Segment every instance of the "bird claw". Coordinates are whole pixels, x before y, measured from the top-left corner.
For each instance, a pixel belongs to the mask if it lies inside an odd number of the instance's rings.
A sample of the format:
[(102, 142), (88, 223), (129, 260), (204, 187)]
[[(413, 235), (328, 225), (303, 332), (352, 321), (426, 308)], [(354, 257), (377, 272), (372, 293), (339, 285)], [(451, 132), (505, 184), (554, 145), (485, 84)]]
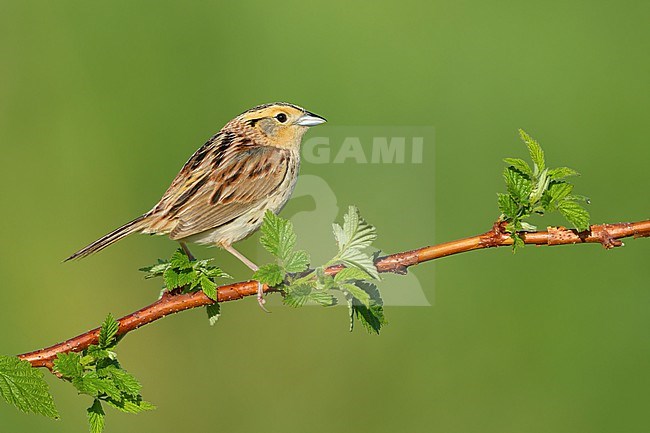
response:
[(264, 305), (267, 302), (264, 298), (264, 294), (263, 287), (262, 283), (258, 282), (257, 300), (259, 305), (261, 309), (267, 313), (270, 313), (270, 311), (266, 309)]

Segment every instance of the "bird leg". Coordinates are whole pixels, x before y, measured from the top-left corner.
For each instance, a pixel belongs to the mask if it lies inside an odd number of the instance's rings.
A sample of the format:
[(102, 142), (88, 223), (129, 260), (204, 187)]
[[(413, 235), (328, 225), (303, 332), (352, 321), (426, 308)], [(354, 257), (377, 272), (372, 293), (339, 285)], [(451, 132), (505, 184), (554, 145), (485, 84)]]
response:
[(183, 250), (189, 259), (191, 261), (192, 261), (196, 260), (194, 256), (189, 249), (186, 244), (187, 243), (181, 242), (179, 242), (180, 245)]
[[(220, 246), (240, 260), (242, 262), (248, 267), (255, 272), (259, 269), (259, 267), (238, 251), (231, 245), (220, 244)], [(265, 312), (269, 312), (264, 306), (265, 302), (264, 295), (262, 283), (258, 282), (258, 290), (257, 297), (258, 303)]]

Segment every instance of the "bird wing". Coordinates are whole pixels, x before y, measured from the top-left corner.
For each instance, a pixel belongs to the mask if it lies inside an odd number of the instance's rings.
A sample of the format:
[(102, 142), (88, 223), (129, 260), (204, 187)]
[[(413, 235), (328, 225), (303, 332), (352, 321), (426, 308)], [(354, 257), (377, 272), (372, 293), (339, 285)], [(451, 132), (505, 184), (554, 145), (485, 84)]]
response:
[(246, 213), (275, 192), (285, 180), (290, 170), (290, 151), (270, 146), (257, 146), (235, 141), (224, 147), (222, 138), (214, 143), (208, 151), (199, 149), (181, 171), (161, 200), (159, 206), (163, 207), (160, 219), (166, 221), (170, 238), (176, 240), (224, 225)]

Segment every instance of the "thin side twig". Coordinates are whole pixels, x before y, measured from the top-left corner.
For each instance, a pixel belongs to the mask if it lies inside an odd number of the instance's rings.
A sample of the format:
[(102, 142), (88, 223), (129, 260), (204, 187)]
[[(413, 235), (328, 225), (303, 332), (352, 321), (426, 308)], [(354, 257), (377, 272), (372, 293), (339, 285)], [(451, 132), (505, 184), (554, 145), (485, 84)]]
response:
[[(459, 253), (488, 248), (512, 245), (513, 241), (505, 231), (503, 224), (497, 222), (490, 231), (476, 236), (380, 257), (375, 262), (378, 271), (384, 273), (389, 272), (404, 274), (410, 266)], [(550, 228), (546, 231), (519, 233), (526, 244), (555, 246), (560, 245), (598, 243), (609, 249), (623, 245), (620, 239), (628, 237), (650, 237), (650, 220), (631, 223), (592, 225), (589, 230), (581, 232), (560, 227)], [(160, 299), (152, 304), (119, 319), (118, 336), (123, 336), (140, 327), (177, 312), (208, 305), (215, 302), (199, 291), (187, 294), (173, 294), (167, 293)], [(58, 354), (72, 351), (79, 352), (98, 342), (99, 327), (65, 341), (46, 348), (19, 355), (21, 359), (29, 361), (33, 367), (45, 367), (51, 370)], [(218, 287), (218, 302), (232, 301), (257, 294), (258, 283), (254, 281), (245, 281)], [(326, 269), (327, 273), (333, 275), (339, 272), (344, 266), (337, 265)], [(264, 292), (276, 291), (275, 289), (264, 286)]]

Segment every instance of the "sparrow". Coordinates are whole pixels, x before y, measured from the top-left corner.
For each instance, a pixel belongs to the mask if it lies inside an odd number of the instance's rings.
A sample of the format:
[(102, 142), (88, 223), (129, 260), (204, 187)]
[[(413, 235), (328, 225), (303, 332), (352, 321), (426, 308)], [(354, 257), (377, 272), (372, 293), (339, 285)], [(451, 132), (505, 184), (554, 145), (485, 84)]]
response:
[[(278, 102), (257, 106), (241, 114), (230, 121), (191, 156), (174, 179), (160, 200), (151, 210), (118, 228), (71, 255), (65, 261), (82, 258), (99, 251), (133, 233), (164, 235), (178, 242), (189, 257), (194, 259), (186, 243), (216, 245), (234, 255), (253, 271), (258, 270), (258, 266), (234, 248), (232, 244), (249, 236), (259, 228), (267, 209), (278, 214), (290, 198), (295, 186), (300, 164), (300, 145), (307, 128), (327, 122), (324, 118), (293, 104)], [(263, 309), (263, 291), (260, 283), (258, 293), (258, 302)]]

